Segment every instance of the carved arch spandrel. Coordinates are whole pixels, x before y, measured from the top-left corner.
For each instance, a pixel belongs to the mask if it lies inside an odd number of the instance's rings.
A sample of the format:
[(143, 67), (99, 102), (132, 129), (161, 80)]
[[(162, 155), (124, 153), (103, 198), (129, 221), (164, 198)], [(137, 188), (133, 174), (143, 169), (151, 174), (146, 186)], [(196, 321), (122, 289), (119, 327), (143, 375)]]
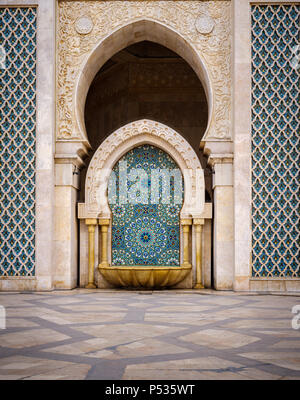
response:
[(214, 114), (214, 99), (211, 80), (209, 74), (208, 68), (202, 60), (202, 56), (198, 54), (195, 48), (180, 34), (167, 26), (156, 21), (143, 18), (125, 25), (110, 33), (110, 35), (99, 42), (93, 49), (85, 60), (79, 73), (75, 86), (74, 109), (78, 132), (84, 140), (88, 140), (85, 128), (84, 115), (84, 106), (89, 87), (93, 79), (99, 70), (107, 60), (119, 51), (132, 44), (145, 40), (155, 42), (171, 49), (184, 59), (193, 69), (201, 82), (205, 91), (208, 104), (208, 122), (206, 131), (204, 136), (213, 129), (212, 115)]
[[(230, 140), (231, 90), (231, 30), (230, 1), (188, 1), (145, 1), (141, 2), (89, 1), (60, 1), (58, 9), (58, 58), (57, 91), (57, 140), (79, 140), (88, 143), (85, 131), (83, 116), (84, 103), (89, 86), (95, 73), (94, 68), (100, 68), (106, 60), (111, 57), (112, 43), (124, 40), (123, 44), (114, 45), (113, 53), (135, 42), (142, 40), (151, 40), (167, 46), (183, 57), (195, 71), (204, 85), (210, 109), (208, 126), (203, 140)], [(198, 15), (208, 14), (214, 21), (214, 29), (209, 34), (203, 35), (196, 28)], [(76, 31), (76, 22), (79, 17), (88, 15), (94, 24), (90, 34), (81, 34)], [(97, 49), (101, 49), (101, 55), (98, 54)]]
[(204, 210), (205, 194), (204, 174), (197, 156), (195, 152), (189, 144), (181, 135), (171, 128), (159, 122), (144, 119), (138, 121), (132, 122), (120, 128), (109, 136), (99, 147), (95, 153), (89, 165), (86, 177), (85, 190), (85, 203), (79, 205), (79, 218), (111, 218), (111, 212), (108, 202), (107, 191), (108, 182), (112, 169), (117, 161), (126, 153), (133, 148), (142, 144), (150, 144), (160, 148), (169, 154), (178, 165), (184, 176), (185, 193), (183, 206), (181, 212), (181, 218), (196, 217), (200, 217)]

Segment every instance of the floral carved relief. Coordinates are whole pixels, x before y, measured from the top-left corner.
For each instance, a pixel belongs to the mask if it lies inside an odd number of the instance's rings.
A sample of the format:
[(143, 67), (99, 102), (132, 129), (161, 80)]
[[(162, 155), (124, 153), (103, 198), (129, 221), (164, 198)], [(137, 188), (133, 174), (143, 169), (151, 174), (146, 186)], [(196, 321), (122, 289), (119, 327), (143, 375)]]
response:
[[(192, 45), (206, 66), (212, 86), (214, 102), (211, 126), (206, 135), (205, 140), (231, 140), (230, 124), (231, 104), (231, 63), (230, 56), (231, 50), (230, 1), (173, 1), (171, 6), (170, 1), (78, 1), (62, 0), (58, 2), (57, 69), (57, 140), (83, 140), (75, 127), (76, 122), (74, 101), (75, 95), (75, 84), (87, 58), (97, 44), (115, 30), (140, 19), (149, 19), (165, 25), (177, 33)], [(211, 32), (201, 34), (197, 28), (197, 19), (204, 14), (213, 27)], [(89, 33), (87, 28), (82, 34), (78, 26), (78, 21), (83, 17), (88, 18), (92, 27)]]

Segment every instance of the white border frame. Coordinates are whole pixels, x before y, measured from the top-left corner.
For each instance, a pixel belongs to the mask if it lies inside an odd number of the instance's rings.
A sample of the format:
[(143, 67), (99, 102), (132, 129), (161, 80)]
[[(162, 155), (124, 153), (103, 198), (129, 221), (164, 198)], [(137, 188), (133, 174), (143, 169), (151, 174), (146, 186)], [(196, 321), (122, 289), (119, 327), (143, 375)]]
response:
[(54, 188), (54, 155), (55, 101), (55, 18), (56, 0), (38, 0), (34, 1), (24, 0), (4, 0), (1, 8), (12, 7), (37, 7), (37, 28), (36, 89), (36, 207), (35, 254), (35, 277), (0, 277), (0, 290), (53, 290), (52, 279), (53, 240)]
[(251, 85), (251, 5), (261, 5), (300, 4), (296, 1), (248, 0), (233, 0), (233, 94), (233, 121), (234, 143), (234, 234), (235, 246), (234, 263), (235, 267), (234, 276), (234, 290), (239, 291), (256, 290), (267, 291), (300, 291), (300, 280), (295, 278), (285, 279), (274, 279), (252, 278), (252, 219), (251, 215), (252, 205), (251, 154), (251, 96), (252, 92)]

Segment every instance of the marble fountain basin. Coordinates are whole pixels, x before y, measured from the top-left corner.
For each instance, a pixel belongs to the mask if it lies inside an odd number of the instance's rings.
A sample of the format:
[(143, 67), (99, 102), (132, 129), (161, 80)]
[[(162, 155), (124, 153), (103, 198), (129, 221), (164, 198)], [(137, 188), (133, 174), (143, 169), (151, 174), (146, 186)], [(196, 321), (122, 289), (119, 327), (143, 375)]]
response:
[(192, 268), (191, 266), (176, 266), (172, 267), (168, 266), (120, 266), (104, 267), (99, 264), (99, 270), (101, 274), (108, 282), (117, 287), (149, 288), (161, 288), (173, 286), (184, 280), (190, 272)]

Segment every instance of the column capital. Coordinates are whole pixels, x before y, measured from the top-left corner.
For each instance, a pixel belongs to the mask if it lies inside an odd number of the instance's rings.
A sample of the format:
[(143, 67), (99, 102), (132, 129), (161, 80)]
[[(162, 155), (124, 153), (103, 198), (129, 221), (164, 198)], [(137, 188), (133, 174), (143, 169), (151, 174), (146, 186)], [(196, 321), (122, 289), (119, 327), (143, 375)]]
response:
[(91, 212), (89, 211), (87, 203), (78, 203), (77, 206), (77, 215), (79, 219), (85, 219), (83, 220), (90, 219), (95, 219), (98, 221), (99, 218), (101, 217), (102, 213), (97, 212), (93, 211)]
[(103, 219), (99, 218), (98, 220), (98, 224), (102, 226), (110, 225), (110, 219)]
[(192, 218), (183, 218), (185, 219), (181, 219), (180, 223), (182, 223), (180, 224), (184, 226), (187, 225), (192, 225)]
[(233, 142), (230, 140), (222, 141), (224, 140), (216, 140), (214, 141), (209, 141), (201, 142), (200, 148), (204, 149), (203, 150), (204, 155), (209, 156), (212, 154), (228, 154), (233, 153)]
[(212, 167), (213, 167), (217, 164), (233, 164), (234, 157), (232, 153), (222, 154), (222, 153), (220, 154), (211, 154), (208, 158), (208, 164)]
[(204, 225), (204, 219), (202, 218), (194, 218), (193, 221), (193, 225), (199, 226)]
[(84, 165), (84, 158), (88, 155), (88, 151), (89, 151), (91, 147), (81, 141), (67, 140), (57, 140), (56, 143), (55, 163), (58, 164), (72, 164), (79, 168)]
[(88, 225), (97, 225), (97, 219), (93, 218), (88, 218), (86, 219), (85, 220), (85, 224)]

